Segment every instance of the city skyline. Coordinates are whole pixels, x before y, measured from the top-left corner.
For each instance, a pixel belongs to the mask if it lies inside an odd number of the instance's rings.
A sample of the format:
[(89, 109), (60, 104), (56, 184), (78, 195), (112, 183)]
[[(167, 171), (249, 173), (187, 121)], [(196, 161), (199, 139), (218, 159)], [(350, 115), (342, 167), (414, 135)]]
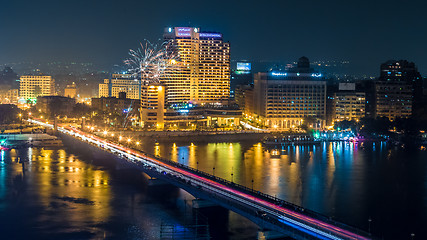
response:
[(2, 235), (6, 239), (195, 239), (199, 240), (334, 239), (427, 239), (427, 124), (427, 59), (425, 2), (371, 1), (346, 2), (338, 1), (153, 1), (107, 0), (39, 1), (13, 0), (0, 4), (0, 208)]
[[(105, 2), (103, 4), (78, 1), (71, 3), (48, 2), (35, 4), (22, 2), (4, 3), (0, 11), (0, 22), (9, 24), (0, 25), (0, 30), (6, 33), (4, 38), (0, 38), (0, 64), (21, 61), (45, 62), (50, 61), (70, 61), (91, 62), (110, 65), (119, 63), (126, 58), (128, 50), (135, 47), (146, 38), (153, 41), (162, 37), (162, 29), (166, 27), (187, 26), (204, 28), (204, 30), (221, 32), (226, 36), (232, 47), (231, 60), (246, 59), (250, 61), (290, 61), (304, 55), (315, 60), (348, 60), (352, 64), (349, 73), (378, 75), (378, 65), (390, 59), (398, 60), (403, 59), (416, 63), (421, 74), (427, 72), (427, 60), (424, 56), (426, 47), (423, 41), (427, 33), (422, 26), (426, 19), (421, 13), (427, 3), (417, 2), (405, 5), (400, 5), (393, 2), (378, 1), (354, 6), (340, 5), (338, 1), (301, 3), (284, 2), (264, 4), (250, 2), (243, 4), (234, 3), (209, 5), (205, 3), (174, 5), (166, 1), (161, 4), (151, 3), (142, 4), (123, 1), (119, 3)], [(138, 13), (133, 9), (142, 9)], [(13, 17), (18, 12), (19, 18)], [(221, 18), (217, 17), (221, 12)]]

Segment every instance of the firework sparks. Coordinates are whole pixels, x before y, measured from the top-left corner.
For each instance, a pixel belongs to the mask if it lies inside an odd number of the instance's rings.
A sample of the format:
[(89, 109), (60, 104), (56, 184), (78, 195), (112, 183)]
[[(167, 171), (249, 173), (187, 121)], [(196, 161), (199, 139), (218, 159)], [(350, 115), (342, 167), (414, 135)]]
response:
[(149, 41), (145, 41), (145, 44), (140, 44), (140, 48), (136, 50), (130, 50), (129, 52), (130, 58), (124, 61), (127, 66), (129, 67), (128, 71), (136, 77), (141, 77), (141, 79), (147, 81), (151, 83), (160, 83), (160, 79), (166, 76), (177, 62), (176, 60), (176, 56), (173, 51), (170, 50), (171, 46), (170, 42), (165, 42), (159, 45), (150, 43)]

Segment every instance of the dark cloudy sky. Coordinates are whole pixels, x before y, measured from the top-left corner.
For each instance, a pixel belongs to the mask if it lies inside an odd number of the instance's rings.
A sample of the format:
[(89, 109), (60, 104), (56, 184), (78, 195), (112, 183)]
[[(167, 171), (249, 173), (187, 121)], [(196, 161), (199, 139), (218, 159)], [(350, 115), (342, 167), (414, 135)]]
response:
[(314, 60), (349, 60), (359, 72), (374, 73), (378, 72), (379, 64), (389, 59), (406, 59), (415, 62), (423, 75), (427, 75), (427, 1), (398, 1), (394, 0), (346, 1), (233, 1), (210, 0), (190, 1), (98, 0), (64, 0), (47, 1), (1, 0), (0, 5), (0, 64), (18, 61), (49, 61), (53, 60), (70, 61), (88, 61), (104, 64), (120, 63), (130, 48), (136, 48), (143, 39), (155, 40), (161, 37), (164, 27), (173, 26), (196, 26), (204, 30), (212, 30), (222, 32), (226, 41), (230, 41), (232, 48), (232, 59), (289, 61), (305, 55)]

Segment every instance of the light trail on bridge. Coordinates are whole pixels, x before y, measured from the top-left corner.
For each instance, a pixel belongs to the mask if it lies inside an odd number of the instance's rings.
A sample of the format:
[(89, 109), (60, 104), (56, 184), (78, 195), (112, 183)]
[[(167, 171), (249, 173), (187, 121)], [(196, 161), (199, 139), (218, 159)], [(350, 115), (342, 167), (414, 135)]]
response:
[[(172, 166), (162, 161), (148, 156), (136, 150), (119, 145), (96, 136), (71, 127), (58, 127), (58, 130), (66, 134), (80, 138), (85, 141), (95, 144), (99, 147), (110, 151), (113, 153), (118, 153), (132, 161), (137, 161), (148, 165), (154, 168), (158, 168), (160, 173), (170, 174), (173, 176), (179, 175), (180, 178), (201, 185), (205, 188), (222, 195), (235, 200), (259, 210), (261, 210), (275, 217), (279, 222), (300, 230), (320, 239), (355, 239), (366, 240), (370, 239), (344, 229), (325, 222), (294, 211), (243, 192), (229, 187), (225, 185), (178, 167)], [(54, 125), (35, 120), (28, 120), (52, 129)]]

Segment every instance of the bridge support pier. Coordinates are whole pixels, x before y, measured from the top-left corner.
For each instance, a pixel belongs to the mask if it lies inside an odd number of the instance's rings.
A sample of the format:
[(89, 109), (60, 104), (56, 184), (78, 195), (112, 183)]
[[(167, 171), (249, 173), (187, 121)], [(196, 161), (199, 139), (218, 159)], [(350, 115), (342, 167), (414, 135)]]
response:
[(258, 232), (258, 240), (270, 240), (277, 239), (275, 240), (283, 239), (287, 239), (288, 236), (278, 232), (269, 230), (261, 230), (259, 231)]
[(196, 209), (198, 209), (210, 207), (218, 207), (219, 205), (210, 201), (198, 198), (199, 199), (196, 199), (192, 200), (192, 207)]

